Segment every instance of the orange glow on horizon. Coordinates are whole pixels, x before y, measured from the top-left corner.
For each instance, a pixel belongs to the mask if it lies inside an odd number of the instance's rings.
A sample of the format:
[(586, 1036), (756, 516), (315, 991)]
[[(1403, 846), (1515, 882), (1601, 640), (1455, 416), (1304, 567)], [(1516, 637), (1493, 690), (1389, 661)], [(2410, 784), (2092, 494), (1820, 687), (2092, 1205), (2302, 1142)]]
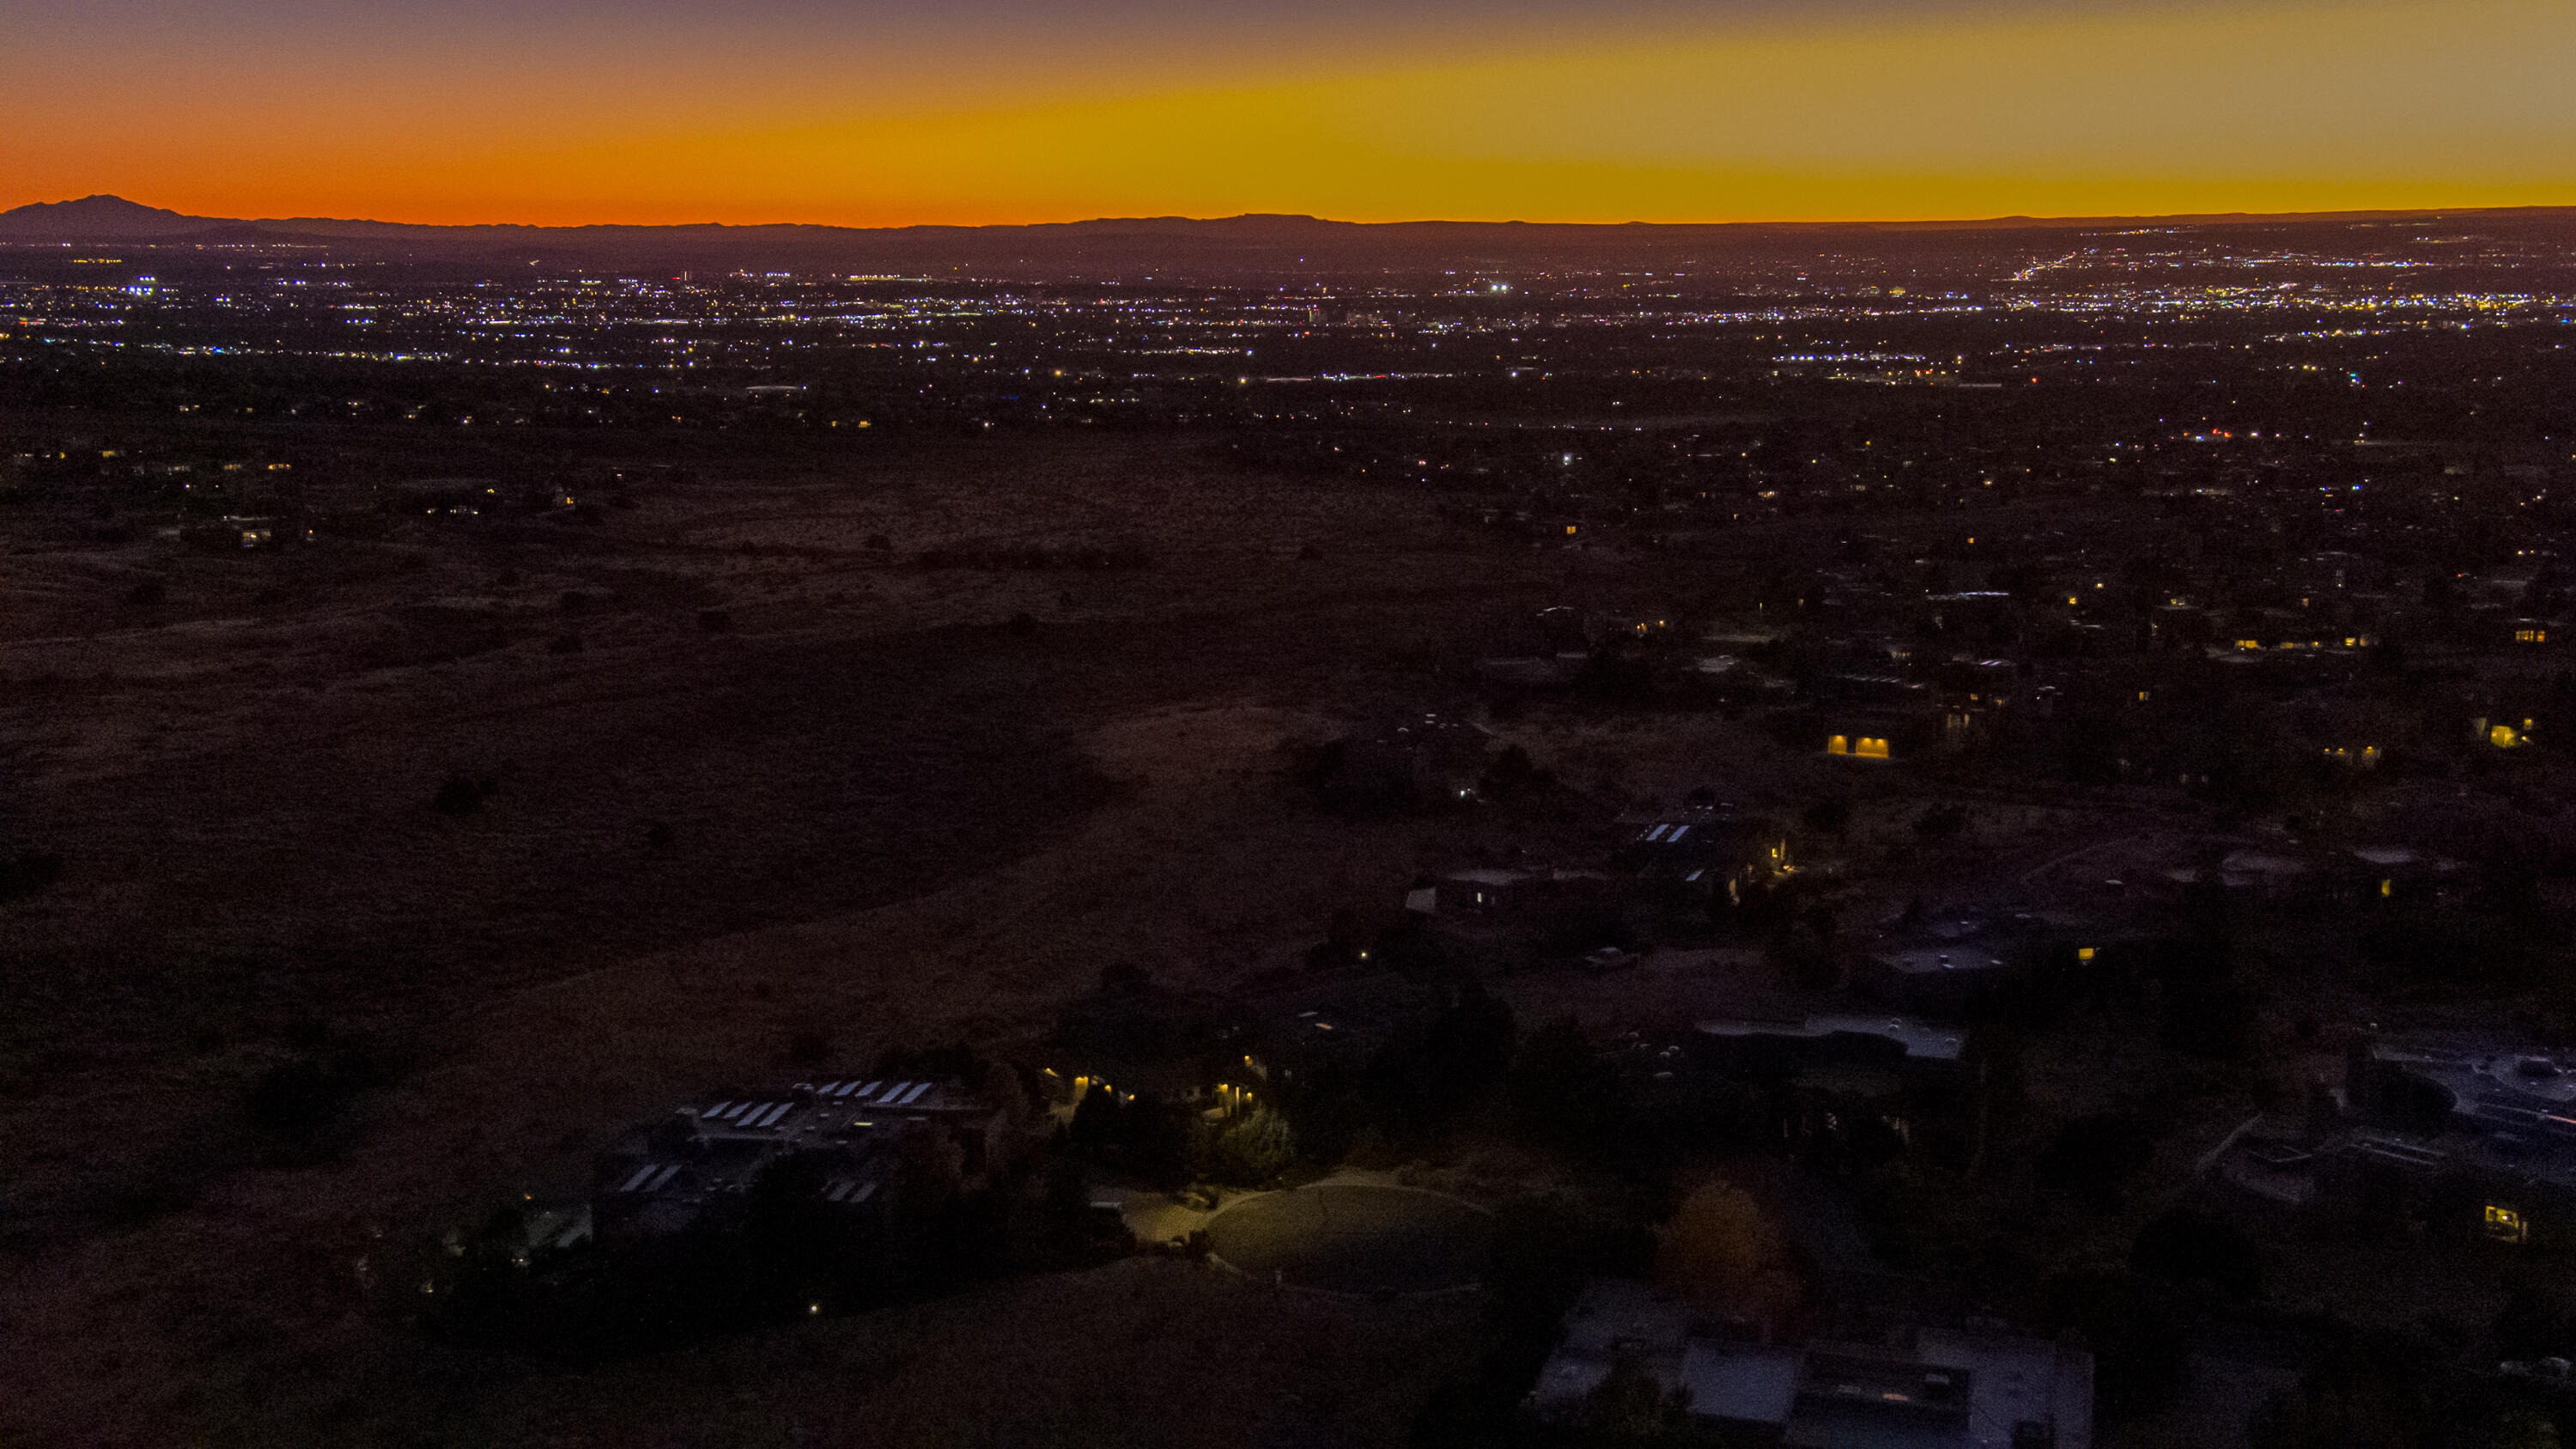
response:
[(2576, 109), (2562, 98), (2576, 55), (2576, 8), (2551, 0), (2413, 1), (2345, 8), (2174, 9), (1791, 24), (1568, 44), (1526, 36), (1464, 57), (1415, 50), (1356, 66), (1309, 54), (1257, 62), (1179, 50), (1098, 70), (924, 62), (893, 81), (860, 83), (839, 57), (724, 57), (697, 86), (637, 88), (613, 66), (540, 76), (454, 56), (324, 78), (270, 69), (173, 89), (155, 68), (72, 71), (64, 86), (0, 97), (0, 206), (106, 191), (203, 215), (359, 217), (410, 222), (1000, 224), (1115, 216), (1297, 212), (1354, 220), (1708, 221), (2099, 216), (2576, 204)]

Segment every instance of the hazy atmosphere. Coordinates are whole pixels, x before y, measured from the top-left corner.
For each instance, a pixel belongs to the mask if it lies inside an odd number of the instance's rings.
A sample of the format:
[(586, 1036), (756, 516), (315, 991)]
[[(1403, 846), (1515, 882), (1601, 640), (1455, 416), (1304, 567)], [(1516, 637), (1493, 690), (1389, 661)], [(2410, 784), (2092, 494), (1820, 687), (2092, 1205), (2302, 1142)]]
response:
[(432, 3), (351, 9), (277, 0), (13, 4), (0, 8), (21, 83), (0, 98), (0, 205), (108, 190), (203, 215), (360, 217), (414, 222), (984, 224), (1145, 215), (1301, 212), (1352, 220), (1692, 221), (1991, 217), (2549, 204), (2576, 185), (2576, 113), (2563, 94), (2576, 54), (2576, 15), (2548, 0), (2228, 6), (2161, 3), (1460, 4), (1083, 3), (636, 5)]

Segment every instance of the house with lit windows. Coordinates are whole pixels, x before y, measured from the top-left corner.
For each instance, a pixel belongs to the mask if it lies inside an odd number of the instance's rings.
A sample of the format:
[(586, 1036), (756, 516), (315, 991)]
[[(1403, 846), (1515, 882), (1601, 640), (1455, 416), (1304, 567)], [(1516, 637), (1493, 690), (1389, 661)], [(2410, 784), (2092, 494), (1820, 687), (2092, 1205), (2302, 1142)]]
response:
[(1966, 706), (1955, 706), (1927, 697), (1902, 707), (1852, 708), (1829, 707), (1820, 711), (1816, 732), (1824, 755), (1856, 760), (1893, 761), (1916, 759), (1961, 748), (1981, 737), (1982, 710)]
[(2576, 1242), (2576, 1057), (2521, 1046), (2475, 1033), (2451, 1032), (2356, 1038), (2347, 1048), (2341, 1091), (2318, 1084), (2302, 1135), (2250, 1134), (2233, 1146), (2221, 1179), (2257, 1199), (2335, 1219), (2511, 1246)]
[(1778, 821), (1721, 803), (1627, 812), (1617, 819), (1622, 841), (1612, 852), (1613, 864), (1642, 885), (1737, 905), (1791, 876), (1797, 870), (1788, 833)]
[(1614, 894), (1615, 880), (1605, 871), (1561, 867), (1473, 867), (1439, 875), (1431, 888), (1436, 915), (1454, 920), (1505, 923), (1551, 912), (1580, 902), (1606, 900)]

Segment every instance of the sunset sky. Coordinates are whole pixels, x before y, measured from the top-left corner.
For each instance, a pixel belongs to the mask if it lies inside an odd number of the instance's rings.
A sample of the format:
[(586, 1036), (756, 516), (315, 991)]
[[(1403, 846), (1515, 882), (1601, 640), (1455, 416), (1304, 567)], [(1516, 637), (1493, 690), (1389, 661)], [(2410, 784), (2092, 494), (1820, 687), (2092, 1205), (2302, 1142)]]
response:
[(431, 222), (1019, 222), (1127, 215), (1305, 212), (1347, 219), (1695, 220), (1905, 218), (2576, 204), (2576, 5), (2563, 0), (2211, 5), (2085, 3), (1433, 0), (840, 0), (417, 0), (405, 5), (279, 0), (0, 0), (11, 82), (0, 90), (0, 206), (105, 192), (205, 215), (336, 216)]

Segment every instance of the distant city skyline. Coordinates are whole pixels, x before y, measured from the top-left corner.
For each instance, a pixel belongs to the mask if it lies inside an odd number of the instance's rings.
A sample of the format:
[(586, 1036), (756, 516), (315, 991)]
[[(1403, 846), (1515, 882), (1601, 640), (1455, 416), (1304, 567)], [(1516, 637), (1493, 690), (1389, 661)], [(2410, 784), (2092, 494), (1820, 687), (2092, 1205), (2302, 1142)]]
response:
[(0, 207), (107, 192), (206, 216), (342, 216), (422, 223), (1024, 223), (1108, 216), (1303, 213), (1349, 220), (1707, 221), (1908, 219), (2436, 208), (2576, 204), (2576, 116), (2563, 79), (2576, 65), (2576, 9), (2543, 0), (2230, 7), (2132, 3), (1565, 4), (1394, 0), (1381, 6), (976, 0), (928, 14), (903, 5), (766, 0), (723, 10), (446, 0), (371, 14), (275, 0), (187, 8), (159, 0), (6, 7), (21, 83), (0, 99)]

